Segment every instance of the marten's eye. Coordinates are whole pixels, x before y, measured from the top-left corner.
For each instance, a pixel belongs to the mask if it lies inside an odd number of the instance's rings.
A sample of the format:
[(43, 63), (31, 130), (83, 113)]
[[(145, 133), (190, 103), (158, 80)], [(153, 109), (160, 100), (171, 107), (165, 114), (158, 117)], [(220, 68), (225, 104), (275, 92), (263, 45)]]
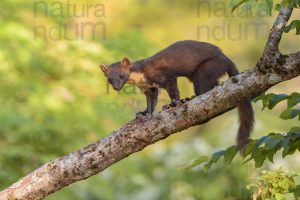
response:
[(125, 77), (125, 75), (123, 74), (121, 74), (119, 75), (120, 79), (124, 79)]

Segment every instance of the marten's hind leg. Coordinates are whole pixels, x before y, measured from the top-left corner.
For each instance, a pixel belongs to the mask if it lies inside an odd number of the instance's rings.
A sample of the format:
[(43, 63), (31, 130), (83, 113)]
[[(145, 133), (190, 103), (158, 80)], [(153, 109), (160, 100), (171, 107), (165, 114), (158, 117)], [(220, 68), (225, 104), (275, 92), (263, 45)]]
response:
[(218, 62), (216, 62), (212, 61), (212, 62), (209, 61), (205, 63), (196, 70), (192, 77), (192, 80), (194, 85), (194, 89), (196, 96), (198, 96), (207, 92), (217, 85), (218, 85), (218, 79), (222, 74), (217, 70), (219, 66), (213, 65), (214, 64), (218, 64)]
[(203, 78), (202, 81), (200, 78), (200, 80), (196, 78), (196, 81), (195, 79), (193, 83), (194, 85), (194, 89), (196, 96), (198, 96), (207, 92), (212, 89), (217, 85), (218, 85), (218, 82), (217, 81), (209, 82), (203, 82)]
[(166, 89), (168, 94), (172, 101), (175, 101), (180, 99), (180, 96), (177, 84), (177, 80), (176, 79), (174, 80), (170, 80), (167, 84), (165, 88)]

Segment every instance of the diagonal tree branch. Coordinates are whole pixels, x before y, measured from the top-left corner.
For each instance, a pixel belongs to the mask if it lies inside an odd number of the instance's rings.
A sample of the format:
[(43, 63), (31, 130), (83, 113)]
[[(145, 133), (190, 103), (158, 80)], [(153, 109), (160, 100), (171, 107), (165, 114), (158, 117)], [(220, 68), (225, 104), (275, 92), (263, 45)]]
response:
[(278, 51), (279, 44), (283, 33), (283, 30), (287, 23), (292, 13), (293, 9), (292, 7), (288, 6), (287, 7), (283, 6), (284, 7), (281, 7), (276, 19), (271, 29), (267, 43), (265, 48), (264, 55), (267, 54), (266, 56), (271, 53), (275, 52), (279, 52)]
[(263, 73), (267, 73), (276, 69), (280, 72), (280, 66), (285, 63), (286, 56), (282, 55), (279, 51), (279, 45), (283, 32), (284, 28), (286, 25), (292, 13), (293, 9), (294, 8), (290, 6), (284, 7), (286, 6), (282, 6), (280, 9), (276, 19), (272, 27), (262, 56), (259, 61), (258, 60), (257, 66)]
[(197, 97), (174, 108), (169, 109), (144, 118), (135, 119), (116, 131), (106, 138), (63, 157), (57, 159), (49, 162), (39, 168), (0, 193), (0, 200), (15, 199), (41, 199), (73, 183), (87, 178), (102, 171), (113, 164), (126, 157), (136, 152), (140, 151), (146, 147), (175, 133), (190, 127), (204, 123), (213, 118), (237, 106), (244, 98), (248, 97), (252, 98), (264, 92), (270, 87), (279, 83), (293, 78), (299, 76), (300, 72), (300, 52), (275, 58), (271, 59), (266, 59), (270, 56), (269, 51), (279, 55), (278, 46), (282, 34), (283, 28), (290, 16), (292, 11), (290, 8), (282, 8), (276, 20), (272, 29), (266, 46), (264, 55), (253, 69), (230, 79), (221, 85), (216, 87), (207, 93)]

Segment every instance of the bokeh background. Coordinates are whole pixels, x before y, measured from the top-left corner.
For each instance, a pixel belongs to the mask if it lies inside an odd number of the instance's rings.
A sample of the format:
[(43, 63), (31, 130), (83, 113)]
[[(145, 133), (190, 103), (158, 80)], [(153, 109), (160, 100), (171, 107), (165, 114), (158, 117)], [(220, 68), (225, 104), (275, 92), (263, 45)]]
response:
[[(134, 113), (145, 108), (146, 104), (144, 97), (137, 88), (126, 86), (120, 93), (107, 86), (104, 76), (99, 71), (98, 64), (109, 64), (119, 60), (126, 56), (134, 61), (151, 55), (175, 41), (189, 39), (211, 42), (221, 47), (225, 53), (235, 62), (241, 72), (254, 66), (262, 53), (268, 34), (276, 13), (270, 16), (265, 12), (254, 13), (238, 10), (232, 14), (228, 7), (229, 1), (163, 0), (100, 0), (58, 1), (46, 0), (1, 0), (0, 21), (0, 191), (42, 164), (107, 136), (114, 130), (125, 124), (134, 117)], [(107, 169), (102, 173), (68, 187), (52, 195), (46, 199), (128, 200), (177, 200), (248, 199), (250, 194), (246, 187), (256, 175), (253, 164), (242, 165), (238, 158), (233, 165), (225, 166), (220, 162), (205, 175), (200, 168), (187, 173), (180, 173), (177, 169), (199, 157), (234, 144), (238, 125), (237, 111), (233, 110), (201, 126), (194, 127), (176, 134), (133, 155)], [(273, 111), (261, 111), (261, 104), (254, 104), (256, 121), (253, 137), (256, 138), (270, 132), (286, 132), (290, 126), (297, 125), (297, 121), (282, 121), (277, 117), (285, 105), (280, 103)], [(269, 92), (280, 93), (300, 92), (300, 77), (271, 88)], [(299, 154), (284, 160), (277, 158), (275, 166), (267, 162), (264, 168), (277, 168), (279, 164), (295, 172), (300, 163)], [(299, 38), (291, 33), (284, 35), (281, 45), (282, 51), (286, 53), (299, 50)], [(179, 78), (181, 98), (193, 95), (192, 85), (185, 78)], [(161, 90), (158, 110), (170, 100), (165, 92)], [(299, 18), (300, 14), (298, 9), (291, 18)]]

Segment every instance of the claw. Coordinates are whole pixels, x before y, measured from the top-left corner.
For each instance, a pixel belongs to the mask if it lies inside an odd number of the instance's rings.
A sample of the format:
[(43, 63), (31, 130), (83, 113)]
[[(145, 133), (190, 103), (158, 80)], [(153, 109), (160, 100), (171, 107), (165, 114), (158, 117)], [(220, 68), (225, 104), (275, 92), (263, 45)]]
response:
[(164, 105), (162, 108), (163, 112), (165, 110), (168, 110), (170, 108), (169, 105)]
[(173, 100), (170, 104), (171, 107), (177, 107), (175, 106), (180, 105), (181, 101), (182, 100)]
[(172, 107), (176, 107), (177, 105), (178, 104), (174, 101), (172, 101), (169, 105)]
[(145, 111), (141, 111), (139, 112), (138, 112), (134, 115), (136, 115), (136, 118), (140, 118), (146, 116), (147, 112)]
[(149, 116), (152, 116), (152, 114), (146, 111), (140, 111), (142, 112), (138, 112), (135, 114), (136, 118), (141, 118)]

